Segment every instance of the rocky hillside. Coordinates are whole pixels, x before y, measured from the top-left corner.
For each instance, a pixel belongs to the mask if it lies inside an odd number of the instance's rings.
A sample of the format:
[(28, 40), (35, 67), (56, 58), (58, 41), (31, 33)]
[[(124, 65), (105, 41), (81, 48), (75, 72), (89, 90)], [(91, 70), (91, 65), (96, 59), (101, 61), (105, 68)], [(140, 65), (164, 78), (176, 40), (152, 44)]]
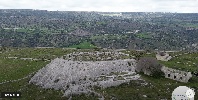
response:
[(30, 82), (43, 87), (44, 88), (53, 88), (57, 90), (60, 89), (65, 91), (64, 95), (67, 96), (72, 94), (91, 93), (95, 93), (92, 88), (93, 86), (97, 86), (105, 88), (119, 85), (123, 83), (129, 82), (132, 80), (139, 80), (140, 76), (135, 72), (134, 66), (136, 65), (136, 61), (133, 59), (118, 60), (108, 61), (95, 61), (97, 62), (89, 61), (82, 61), (84, 62), (76, 61), (70, 61), (58, 58), (57, 58), (40, 70), (31, 78)]

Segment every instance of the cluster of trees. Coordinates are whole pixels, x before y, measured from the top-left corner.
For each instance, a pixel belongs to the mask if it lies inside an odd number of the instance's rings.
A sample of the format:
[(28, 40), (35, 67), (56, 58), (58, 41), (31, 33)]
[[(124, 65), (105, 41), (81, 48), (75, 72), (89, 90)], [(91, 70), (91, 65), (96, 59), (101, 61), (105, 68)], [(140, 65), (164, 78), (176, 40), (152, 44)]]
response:
[[(66, 12), (56, 11), (34, 10), (0, 10), (0, 46), (23, 46), (27, 47), (44, 46), (66, 47), (80, 43), (80, 41), (88, 40), (96, 45), (100, 47), (111, 48), (139, 49), (150, 49), (173, 50), (179, 50), (183, 48), (191, 49), (193, 43), (198, 43), (198, 34), (195, 34), (198, 32), (198, 28), (196, 28), (196, 20), (198, 20), (195, 16), (198, 14), (184, 14), (162, 13), (123, 13), (123, 17), (118, 17), (102, 16), (102, 13), (98, 12)], [(98, 35), (104, 35), (109, 34), (114, 35), (118, 37), (113, 39), (111, 37), (106, 39), (96, 38), (91, 40), (91, 37)], [(193, 29), (189, 30), (186, 30), (186, 26), (181, 26), (181, 23), (190, 23), (194, 25)], [(88, 34), (88, 37), (77, 33), (80, 28), (82, 34)], [(118, 33), (120, 37), (116, 35)]]
[(150, 57), (144, 57), (140, 58), (140, 59), (135, 67), (136, 67), (136, 71), (139, 72), (141, 72), (145, 74), (150, 75), (156, 78), (160, 78), (160, 77), (164, 76), (164, 74), (161, 70), (162, 66), (157, 60), (156, 58)]

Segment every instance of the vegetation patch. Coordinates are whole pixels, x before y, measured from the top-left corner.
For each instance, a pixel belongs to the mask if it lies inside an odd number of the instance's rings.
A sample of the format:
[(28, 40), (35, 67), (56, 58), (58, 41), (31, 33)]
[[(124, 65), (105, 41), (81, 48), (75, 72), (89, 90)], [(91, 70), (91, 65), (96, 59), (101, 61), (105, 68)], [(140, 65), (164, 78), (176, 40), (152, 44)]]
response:
[(136, 36), (140, 38), (152, 38), (151, 33), (144, 32), (146, 33), (137, 33)]
[(189, 71), (194, 72), (196, 71), (197, 73), (198, 69), (198, 53), (194, 53), (178, 52), (173, 52), (175, 53), (170, 53), (170, 54), (173, 58), (170, 60), (166, 62), (162, 61), (160, 61), (160, 63), (168, 67), (169, 67), (185, 71)]
[(99, 34), (101, 35), (96, 35), (91, 37), (90, 39), (95, 40), (103, 40), (103, 39), (108, 40), (112, 40), (115, 39), (113, 40), (120, 39), (127, 39), (128, 36), (126, 35), (124, 35), (120, 34), (122, 35), (118, 34), (107, 34), (103, 35)]
[[(102, 94), (107, 100), (113, 99), (136, 100), (154, 100), (167, 99), (167, 100), (171, 99), (172, 92), (176, 87), (181, 86), (187, 86), (195, 89), (195, 94), (198, 94), (198, 78), (194, 76), (190, 79), (188, 83), (183, 83), (175, 81), (170, 79), (162, 78), (156, 78), (142, 74), (140, 72), (142, 80), (134, 80), (128, 83), (125, 83), (118, 86), (106, 88), (106, 89), (101, 88), (93, 89), (98, 93)], [(33, 72), (38, 70), (46, 65), (49, 62), (41, 61), (22, 60), (18, 58), (35, 58), (39, 59), (43, 57), (47, 59), (53, 59), (57, 57), (61, 57), (62, 55), (70, 53), (74, 51), (89, 51), (85, 49), (83, 50), (66, 49), (60, 48), (6, 48), (2, 49), (1, 47), (0, 60), (0, 82), (3, 82), (5, 80), (13, 80), (17, 79), (22, 78)], [(21, 100), (25, 100), (44, 99), (49, 100), (47, 99), (66, 100), (70, 97), (62, 97), (63, 91), (51, 89), (44, 89), (38, 86), (29, 83), (30, 78), (26, 78), (15, 82), (9, 82), (4, 84), (0, 84), (0, 92), (5, 91), (18, 91), (22, 92), (22, 96)], [(197, 53), (174, 52), (176, 53), (168, 53), (173, 57), (170, 61), (164, 62), (160, 61), (160, 63), (168, 67), (172, 67), (176, 66), (177, 69), (181, 69), (185, 71), (189, 70), (190, 71), (195, 71), (197, 67), (198, 55)], [(84, 94), (80, 95), (72, 95), (72, 100), (96, 100), (98, 97), (93, 94)], [(150, 56), (155, 57), (154, 53), (148, 54), (143, 51), (135, 51), (129, 50), (131, 51), (122, 51), (129, 54), (132, 59), (132, 56), (142, 57), (146, 57)], [(126, 73), (110, 73), (112, 74), (121, 75)], [(6, 57), (19, 57), (16, 59), (12, 58), (12, 60)], [(195, 95), (195, 100), (198, 99), (198, 95)], [(146, 94), (146, 97), (142, 96)], [(122, 79), (122, 77), (119, 78)], [(58, 80), (55, 81), (58, 82)]]
[(198, 24), (196, 23), (183, 23), (179, 25), (185, 27), (187, 28), (190, 27), (194, 28), (198, 28)]
[(68, 48), (72, 48), (83, 49), (93, 49), (98, 47), (92, 44), (90, 43), (92, 42), (90, 42), (85, 41), (77, 45), (73, 45)]
[[(171, 100), (172, 92), (173, 90), (179, 86), (187, 86), (195, 89), (196, 91), (194, 92), (198, 93), (197, 89), (198, 85), (195, 81), (187, 83), (183, 83), (179, 82), (164, 78), (157, 78), (157, 79), (147, 75), (141, 74), (141, 78), (142, 78), (146, 81), (140, 80), (135, 80), (128, 83), (125, 83), (121, 85), (115, 87), (111, 87), (104, 89), (99, 89), (98, 91), (102, 93), (105, 97), (105, 99), (109, 100), (115, 98), (119, 100), (161, 100), (159, 99)], [(195, 99), (198, 98), (198, 95), (195, 95)], [(146, 97), (142, 96), (144, 95), (148, 96)]]
[(38, 61), (23, 60), (19, 59), (2, 59), (1, 57), (0, 62), (0, 77), (1, 75), (0, 80), (0, 82), (4, 82), (6, 81), (19, 79), (24, 77), (28, 75), (28, 74), (38, 70), (45, 66), (45, 65), (50, 62)]

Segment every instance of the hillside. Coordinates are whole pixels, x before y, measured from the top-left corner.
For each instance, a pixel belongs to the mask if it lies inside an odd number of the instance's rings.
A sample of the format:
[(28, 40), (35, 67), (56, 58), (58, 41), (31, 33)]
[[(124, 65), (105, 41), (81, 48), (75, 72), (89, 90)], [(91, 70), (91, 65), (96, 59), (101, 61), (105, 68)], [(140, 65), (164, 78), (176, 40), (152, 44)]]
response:
[[(56, 48), (1, 48), (0, 59), (0, 68), (3, 69), (0, 73), (0, 80), (0, 92), (5, 91), (18, 91), (22, 92), (23, 96), (22, 95), (22, 100), (27, 100), (42, 99), (51, 99), (62, 100), (69, 99), (68, 95), (67, 97), (61, 97), (64, 95), (64, 91), (56, 89), (44, 89), (40, 86), (35, 85), (33, 84), (29, 84), (29, 82), (34, 75), (41, 69), (45, 69), (45, 65), (46, 66), (52, 67), (53, 63), (49, 64), (54, 59), (58, 57), (60, 58), (64, 55), (71, 54), (69, 53), (76, 54), (84, 52), (86, 55), (88, 51), (89, 52), (99, 52), (92, 49), (78, 49)], [(105, 100), (114, 99), (119, 99), (117, 100), (123, 99), (127, 100), (136, 99), (150, 99), (154, 100), (165, 99), (171, 99), (171, 93), (176, 87), (181, 86), (187, 86), (195, 89), (196, 95), (198, 92), (198, 87), (197, 83), (198, 79), (195, 75), (188, 83), (183, 83), (176, 81), (164, 78), (158, 78), (158, 79), (148, 76), (144, 75), (140, 73), (140, 78), (143, 80), (133, 80), (127, 83), (124, 83), (118, 86), (114, 86), (106, 88), (97, 87), (97, 86), (93, 87), (93, 90), (103, 96)], [(191, 71), (197, 72), (196, 68), (198, 62), (195, 60), (197, 53), (178, 52), (174, 54), (182, 56), (181, 58), (177, 58), (177, 56), (171, 60), (167, 62), (161, 62), (159, 63), (169, 66), (167, 67), (175, 66), (185, 71), (191, 69)], [(129, 54), (125, 56), (121, 52), (118, 59), (137, 59), (140, 57), (156, 56), (154, 52), (139, 51), (127, 50), (123, 50), (124, 53)], [(95, 94), (82, 94), (80, 95), (72, 95), (72, 100), (78, 99), (83, 100), (96, 100), (99, 96)], [(178, 62), (183, 62), (188, 58), (191, 66), (185, 65), (186, 66), (179, 65), (177, 66)], [(116, 75), (121, 76), (127, 74), (122, 72), (123, 73), (110, 73), (110, 75)], [(114, 50), (100, 50), (100, 52), (108, 53)], [(104, 55), (102, 54), (97, 56), (105, 57), (109, 57)], [(100, 77), (105, 80), (108, 77)], [(55, 63), (59, 65), (55, 67), (57, 68), (61, 64)], [(195, 100), (198, 98), (195, 94)], [(113, 53), (114, 56), (118, 56), (117, 55)], [(122, 80), (124, 78), (117, 78)], [(175, 56), (172, 53), (171, 56)], [(87, 59), (90, 56), (86, 56)], [(116, 63), (120, 63), (117, 60)], [(92, 65), (88, 67), (93, 67)], [(48, 73), (42, 73), (47, 74)], [(45, 77), (50, 78), (51, 77)], [(95, 54), (97, 53), (92, 53)], [(79, 57), (81, 56), (76, 56)], [(117, 69), (120, 70), (122, 69)], [(65, 70), (60, 70), (63, 71)]]
[(198, 29), (197, 18), (197, 14), (163, 13), (154, 13), (122, 12), (120, 17), (114, 16), (108, 16), (112, 13), (92, 12), (69, 12), (38, 10), (0, 10), (0, 46), (5, 47), (69, 47), (80, 43), (83, 41), (87, 41), (99, 47), (105, 48), (128, 49), (139, 49), (156, 50), (154, 49), (163, 50), (177, 50), (196, 51), (198, 48), (198, 34), (197, 36)]
[[(198, 13), (172, 13), (150, 12), (107, 12), (65, 11), (51, 11), (43, 10), (21, 9), (0, 9), (0, 92), (11, 91), (18, 91), (22, 93), (20, 100), (99, 100), (97, 99), (106, 100), (171, 100), (172, 91), (179, 86), (187, 86), (195, 90), (195, 95), (194, 99), (198, 100), (198, 17)], [(158, 66), (162, 73), (157, 72), (150, 76), (145, 74), (149, 68), (151, 71), (154, 65)], [(147, 66), (139, 72), (135, 69)], [(149, 61), (143, 60), (141, 58), (154, 59)], [(142, 61), (144, 65), (139, 64), (141, 60)]]

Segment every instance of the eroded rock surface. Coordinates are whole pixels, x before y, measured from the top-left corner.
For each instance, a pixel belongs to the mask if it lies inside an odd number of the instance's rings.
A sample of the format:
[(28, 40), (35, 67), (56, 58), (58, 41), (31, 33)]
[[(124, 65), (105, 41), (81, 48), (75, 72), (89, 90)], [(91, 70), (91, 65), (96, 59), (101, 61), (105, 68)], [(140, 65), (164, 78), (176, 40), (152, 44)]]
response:
[(57, 58), (53, 60), (45, 67), (41, 69), (31, 78), (30, 83), (32, 83), (43, 87), (44, 88), (51, 88), (65, 90), (65, 92), (64, 96), (69, 96), (67, 95), (74, 94), (87, 93), (94, 92), (92, 88), (93, 86), (97, 86), (105, 88), (108, 87), (112, 86), (116, 86), (126, 82), (129, 82), (131, 80), (135, 80), (139, 79), (139, 75), (135, 73), (135, 69), (134, 66), (136, 65), (136, 61), (133, 59), (116, 60), (110, 61), (94, 61), (96, 62), (90, 61), (74, 61), (66, 60), (59, 58)]

